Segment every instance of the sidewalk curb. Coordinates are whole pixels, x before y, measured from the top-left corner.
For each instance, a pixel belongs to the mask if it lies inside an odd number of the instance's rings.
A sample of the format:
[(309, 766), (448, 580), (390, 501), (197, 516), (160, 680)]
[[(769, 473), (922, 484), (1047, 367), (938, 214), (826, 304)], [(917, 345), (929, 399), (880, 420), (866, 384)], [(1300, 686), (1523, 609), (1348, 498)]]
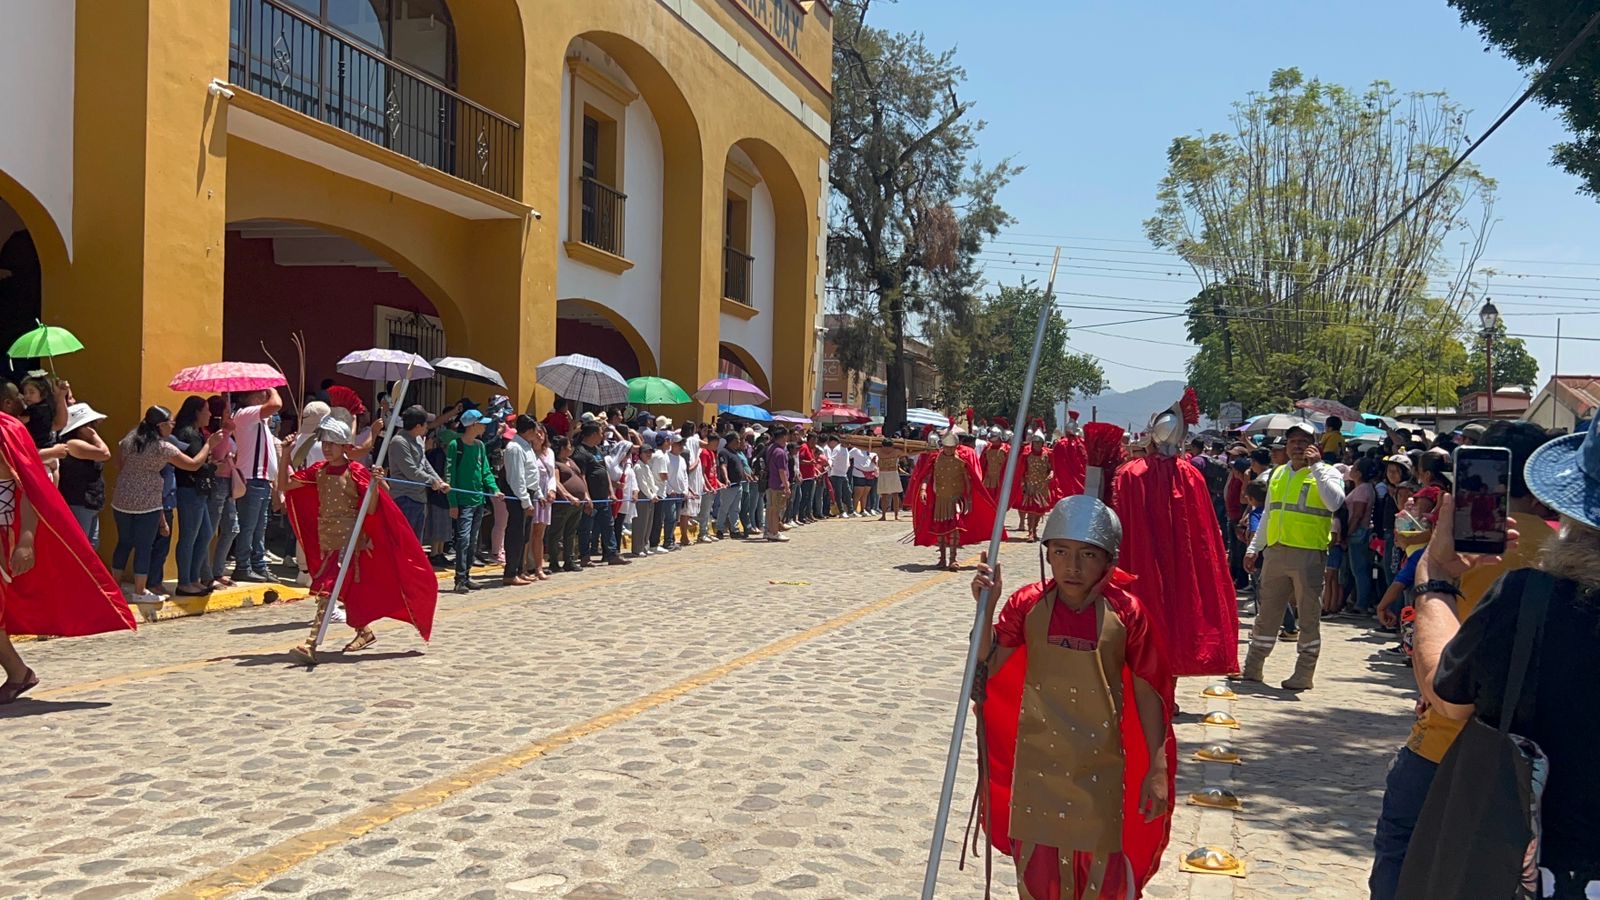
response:
[[(128, 604), (140, 625), (145, 625), (224, 612), (293, 602), (305, 599), (309, 594), (309, 589), (299, 586), (268, 583), (248, 583), (217, 591), (205, 597), (183, 597), (173, 596), (159, 604)], [(62, 639), (54, 636), (11, 635), (13, 643), (28, 643)], [(503, 567), (497, 566), (477, 567), (471, 571), (472, 576), (479, 577), (503, 572)], [(441, 587), (454, 580), (454, 571), (436, 572)]]

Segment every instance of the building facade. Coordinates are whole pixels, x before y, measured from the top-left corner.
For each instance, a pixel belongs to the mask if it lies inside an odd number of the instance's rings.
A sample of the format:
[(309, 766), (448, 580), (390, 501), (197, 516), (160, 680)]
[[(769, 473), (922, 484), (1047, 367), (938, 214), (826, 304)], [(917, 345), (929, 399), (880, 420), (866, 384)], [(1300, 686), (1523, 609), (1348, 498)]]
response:
[[(887, 408), (887, 364), (880, 361), (871, 372), (849, 368), (840, 361), (833, 337), (843, 314), (830, 313), (824, 315), (821, 388), (821, 400), (845, 404), (863, 410), (871, 416), (885, 416)], [(929, 346), (916, 338), (906, 337), (906, 382), (909, 408), (935, 406), (938, 378)]]
[[(221, 359), (277, 361), (296, 369), (290, 334), (304, 333), (308, 382), (330, 376), (343, 353), (376, 345), (477, 359), (502, 373), (518, 406), (545, 408), (552, 398), (535, 385), (536, 365), (557, 353), (586, 352), (629, 374), (662, 374), (691, 389), (722, 371), (746, 374), (785, 408), (812, 406), (823, 260), (831, 79), (831, 10), (824, 0), (8, 0), (0, 15), (0, 172), (0, 339), (8, 343), (37, 319), (72, 330), (88, 349), (53, 362), (79, 395), (111, 415), (110, 432), (131, 427), (145, 404), (175, 401), (165, 385), (180, 368)], [(462, 386), (426, 383), (422, 396), (439, 402)]]
[(1600, 411), (1600, 375), (1558, 375), (1551, 377), (1535, 397), (1525, 416), (1530, 421), (1547, 428), (1570, 433), (1578, 431), (1580, 427)]

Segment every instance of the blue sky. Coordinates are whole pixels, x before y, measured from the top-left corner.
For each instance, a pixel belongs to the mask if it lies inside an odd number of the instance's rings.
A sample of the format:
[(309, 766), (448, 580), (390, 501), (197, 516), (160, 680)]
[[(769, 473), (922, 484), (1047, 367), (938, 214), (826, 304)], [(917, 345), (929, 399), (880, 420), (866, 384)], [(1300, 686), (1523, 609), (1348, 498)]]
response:
[[(869, 18), (877, 27), (923, 31), (932, 48), (955, 47), (970, 76), (965, 92), (988, 125), (981, 139), (985, 162), (1011, 156), (1028, 168), (1001, 196), (1017, 223), (984, 253), (990, 260), (1010, 251), (1026, 266), (1055, 243), (1067, 244), (1069, 272), (1056, 285), (1071, 304), (1138, 307), (1137, 301), (1068, 296), (1071, 292), (1158, 302), (1186, 299), (1198, 286), (1182, 267), (1150, 252), (1141, 224), (1152, 212), (1167, 146), (1177, 134), (1224, 130), (1231, 103), (1265, 87), (1272, 70), (1294, 66), (1310, 77), (1357, 87), (1383, 78), (1400, 90), (1446, 91), (1470, 113), (1467, 132), (1475, 138), (1526, 85), (1524, 74), (1465, 27), (1444, 0), (1304, 2), (1077, 2), (1073, 0), (990, 0), (982, 4), (944, 0), (877, 0)], [(1498, 276), (1489, 284), (1511, 333), (1554, 335), (1557, 309), (1562, 316), (1561, 370), (1567, 374), (1600, 370), (1600, 343), (1565, 339), (1600, 336), (1600, 202), (1576, 193), (1577, 180), (1550, 164), (1549, 148), (1564, 136), (1555, 115), (1531, 103), (1520, 110), (1472, 158), (1499, 185), (1493, 234), (1481, 265), (1529, 277)], [(1124, 390), (1181, 375), (1193, 348), (1185, 349), (1181, 319), (1074, 332), (1074, 347), (1100, 356), (1112, 388)], [(1138, 313), (1070, 309), (1075, 329), (1138, 318)], [(1543, 379), (1553, 372), (1555, 340), (1529, 337)], [(990, 274), (1013, 281), (1019, 274), (997, 264)], [(1088, 268), (1149, 270), (1149, 276)]]

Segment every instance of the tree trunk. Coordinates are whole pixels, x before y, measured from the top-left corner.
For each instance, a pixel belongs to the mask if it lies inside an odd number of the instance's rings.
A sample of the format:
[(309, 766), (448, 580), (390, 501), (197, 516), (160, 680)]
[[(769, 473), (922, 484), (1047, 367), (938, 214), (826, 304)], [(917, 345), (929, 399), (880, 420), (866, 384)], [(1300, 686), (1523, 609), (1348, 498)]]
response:
[(905, 383), (904, 306), (902, 301), (897, 298), (890, 302), (890, 327), (892, 344), (886, 369), (886, 390), (885, 433), (901, 427), (905, 420), (907, 406), (907, 387)]

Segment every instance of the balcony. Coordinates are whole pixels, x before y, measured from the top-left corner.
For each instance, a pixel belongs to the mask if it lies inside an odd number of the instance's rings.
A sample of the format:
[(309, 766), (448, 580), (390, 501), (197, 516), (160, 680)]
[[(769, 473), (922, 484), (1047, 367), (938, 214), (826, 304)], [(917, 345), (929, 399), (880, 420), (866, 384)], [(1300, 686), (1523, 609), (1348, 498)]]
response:
[(625, 257), (623, 240), (626, 195), (617, 189), (585, 174), (580, 179), (581, 203), (580, 238), (581, 243), (619, 258)]
[(463, 97), (433, 77), (380, 54), (276, 0), (232, 0), (232, 37), (229, 64), (229, 81), (253, 93), (469, 183), (512, 199), (515, 191), (517, 123)]
[(731, 246), (724, 246), (723, 297), (748, 306), (752, 305), (750, 290), (752, 265), (754, 261), (753, 257)]

